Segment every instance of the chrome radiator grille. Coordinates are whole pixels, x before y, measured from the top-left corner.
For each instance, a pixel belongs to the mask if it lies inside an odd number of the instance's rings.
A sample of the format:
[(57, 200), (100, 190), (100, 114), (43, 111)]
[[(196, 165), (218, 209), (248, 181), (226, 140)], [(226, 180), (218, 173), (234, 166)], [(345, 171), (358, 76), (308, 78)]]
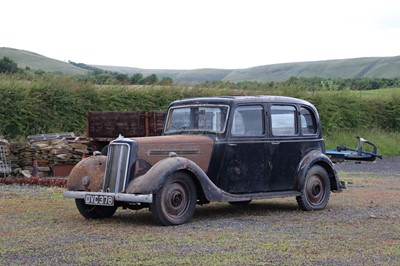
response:
[(109, 192), (118, 193), (124, 191), (126, 183), (128, 170), (128, 165), (131, 146), (126, 143), (113, 143), (109, 145), (105, 176), (104, 178), (103, 189), (104, 192)]

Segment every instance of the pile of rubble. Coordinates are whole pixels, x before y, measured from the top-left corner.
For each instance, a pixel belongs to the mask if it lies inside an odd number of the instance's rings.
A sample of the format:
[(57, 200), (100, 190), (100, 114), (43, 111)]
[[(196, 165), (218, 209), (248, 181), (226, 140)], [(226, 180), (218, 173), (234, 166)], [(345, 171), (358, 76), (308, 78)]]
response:
[(23, 142), (0, 143), (4, 148), (7, 158), (10, 163), (12, 171), (12, 175), (30, 177), (34, 166), (37, 165), (37, 168), (39, 177), (58, 176), (57, 169), (64, 168), (70, 169), (90, 153), (91, 153), (91, 147), (90, 142), (84, 139), (73, 136), (59, 136), (56, 138), (52, 138), (46, 137), (33, 139), (28, 137), (29, 142)]

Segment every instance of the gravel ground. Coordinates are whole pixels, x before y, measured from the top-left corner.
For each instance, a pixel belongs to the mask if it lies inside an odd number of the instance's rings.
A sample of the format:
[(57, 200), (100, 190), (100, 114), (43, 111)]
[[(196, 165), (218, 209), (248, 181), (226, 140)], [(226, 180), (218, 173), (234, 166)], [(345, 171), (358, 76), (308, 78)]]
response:
[(215, 203), (197, 207), (192, 221), (184, 225), (173, 227), (154, 226), (148, 210), (133, 211), (119, 209), (113, 218), (99, 221), (86, 220), (78, 214), (73, 201), (62, 199), (62, 188), (25, 185), (8, 185), (0, 184), (0, 220), (4, 221), (0, 226), (0, 265), (267, 265), (400, 265), (400, 204), (398, 200), (400, 195), (400, 157), (390, 157), (371, 163), (360, 163), (349, 162), (336, 165), (343, 179), (351, 179), (355, 183), (342, 193), (334, 193), (326, 210), (315, 212), (300, 212), (293, 198), (256, 201), (246, 206), (231, 206), (225, 203)]
[(374, 162), (358, 162), (352, 161), (336, 164), (337, 171), (350, 172), (356, 173), (358, 172), (363, 173), (367, 172), (379, 176), (385, 176), (400, 177), (400, 157), (387, 157), (382, 159), (378, 159)]
[(12, 184), (8, 185), (2, 184), (0, 182), (0, 198), (11, 198), (15, 196), (29, 195), (35, 197), (43, 197), (47, 195), (49, 190), (49, 187), (37, 186), (28, 185)]

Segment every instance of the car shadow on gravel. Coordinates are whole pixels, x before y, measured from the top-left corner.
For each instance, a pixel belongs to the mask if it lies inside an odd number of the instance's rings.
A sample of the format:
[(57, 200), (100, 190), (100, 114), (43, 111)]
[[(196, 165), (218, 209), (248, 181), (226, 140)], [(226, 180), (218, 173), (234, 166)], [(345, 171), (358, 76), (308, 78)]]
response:
[[(250, 216), (257, 216), (274, 217), (274, 215), (291, 213), (299, 211), (299, 207), (294, 199), (293, 202), (282, 201), (282, 202), (262, 200), (260, 201), (255, 201), (246, 205), (231, 205), (228, 203), (213, 203), (201, 206), (197, 206), (193, 218), (189, 223), (198, 222), (215, 221), (234, 218), (245, 219)], [(151, 213), (148, 209), (144, 209), (137, 211), (125, 210), (119, 209), (113, 217), (102, 220), (102, 223), (119, 223), (128, 225), (143, 226), (150, 226), (155, 225)], [(86, 220), (89, 222), (94, 220)]]
[(300, 210), (295, 200), (291, 203), (287, 202), (268, 202), (264, 200), (262, 201), (256, 201), (246, 205), (231, 205), (227, 203), (223, 203), (213, 204), (202, 206), (197, 207), (194, 217), (198, 219), (215, 219), (231, 217), (246, 216), (252, 215), (253, 216), (267, 216), (276, 213), (288, 213)]
[(114, 216), (107, 219), (105, 220), (114, 223), (119, 223), (128, 225), (143, 226), (154, 225), (154, 221), (153, 221), (151, 212), (147, 209), (143, 209), (138, 211), (126, 210), (119, 209)]

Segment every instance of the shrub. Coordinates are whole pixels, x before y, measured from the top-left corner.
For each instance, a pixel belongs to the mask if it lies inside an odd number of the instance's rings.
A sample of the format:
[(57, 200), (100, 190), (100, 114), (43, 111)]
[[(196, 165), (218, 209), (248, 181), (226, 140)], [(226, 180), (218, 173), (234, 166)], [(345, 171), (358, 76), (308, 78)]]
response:
[(262, 86), (257, 83), (249, 83), (244, 86), (229, 86), (230, 82), (221, 87), (215, 88), (209, 83), (210, 87), (197, 85), (193, 87), (174, 85), (169, 84), (165, 86), (159, 85), (142, 86), (124, 85), (96, 85), (87, 81), (80, 81), (74, 78), (65, 76), (57, 76), (45, 73), (40, 75), (14, 74), (15, 75), (0, 74), (0, 100), (2, 104), (0, 108), (0, 134), (10, 138), (26, 137), (28, 135), (45, 133), (68, 132), (72, 131), (78, 134), (84, 134), (86, 127), (86, 112), (93, 111), (135, 111), (166, 110), (170, 102), (182, 98), (206, 96), (237, 95), (257, 95), (261, 94), (284, 95), (302, 98), (311, 102), (318, 108), (320, 115), (324, 132), (326, 134), (343, 129), (350, 129), (354, 130), (376, 128), (386, 131), (400, 131), (400, 90), (395, 91), (387, 97), (381, 97), (377, 94), (373, 97), (362, 97), (358, 94), (348, 90), (336, 91), (319, 91), (309, 92), (294, 83), (286, 86), (267, 83)]

